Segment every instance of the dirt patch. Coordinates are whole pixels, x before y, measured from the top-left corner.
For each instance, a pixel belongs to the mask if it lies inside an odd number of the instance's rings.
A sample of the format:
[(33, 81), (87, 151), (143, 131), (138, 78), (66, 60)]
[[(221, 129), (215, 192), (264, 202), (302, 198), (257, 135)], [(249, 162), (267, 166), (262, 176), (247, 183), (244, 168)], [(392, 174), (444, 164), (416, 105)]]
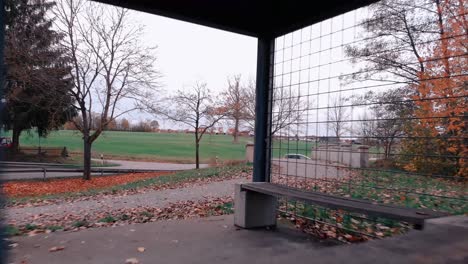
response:
[(153, 172), (149, 173), (132, 173), (128, 174), (111, 176), (95, 177), (87, 181), (80, 179), (53, 179), (45, 181), (14, 181), (3, 183), (3, 193), (8, 197), (14, 198), (30, 196), (37, 196), (57, 194), (71, 192), (76, 192), (107, 187), (124, 184), (144, 179), (152, 178), (170, 174), (170, 172)]

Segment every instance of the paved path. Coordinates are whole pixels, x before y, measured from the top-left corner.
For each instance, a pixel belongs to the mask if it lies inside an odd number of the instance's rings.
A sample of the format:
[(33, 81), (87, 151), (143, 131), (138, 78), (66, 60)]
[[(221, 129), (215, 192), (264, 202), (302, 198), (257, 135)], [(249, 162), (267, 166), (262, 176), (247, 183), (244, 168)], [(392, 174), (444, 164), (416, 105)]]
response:
[(247, 179), (233, 179), (185, 188), (175, 189), (170, 189), (158, 191), (149, 191), (145, 193), (123, 196), (110, 196), (96, 200), (77, 201), (72, 203), (68, 202), (64, 202), (57, 204), (33, 207), (17, 208), (7, 208), (4, 212), (8, 221), (12, 220), (19, 224), (25, 224), (30, 220), (30, 216), (41, 214), (46, 215), (52, 215), (58, 218), (67, 214), (88, 213), (125, 208), (134, 208), (140, 206), (163, 207), (172, 202), (191, 200), (195, 201), (202, 200), (206, 197), (220, 197), (233, 195), (235, 183), (250, 181)]
[[(106, 167), (94, 167), (92, 168), (115, 169), (131, 169), (154, 170), (168, 170), (170, 171), (195, 169), (195, 164), (162, 163), (158, 162), (139, 162), (135, 161), (113, 160), (105, 160), (108, 162), (118, 164), (118, 166)], [(23, 172), (19, 173), (13, 172), (3, 172), (0, 177), (3, 180), (37, 179), (43, 179), (43, 172)], [(12, 170), (17, 169), (26, 170), (31, 169), (54, 168), (54, 169), (69, 168), (71, 167), (60, 167), (60, 164), (52, 164), (28, 163), (28, 168), (16, 167), (21, 164), (16, 162), (16, 166), (3, 165)], [(47, 172), (46, 178), (73, 177), (83, 176), (81, 172)], [(209, 164), (200, 164), (200, 168), (206, 168)], [(102, 174), (98, 172), (96, 173), (92, 173), (93, 176), (98, 176)], [(109, 173), (104, 173), (104, 175), (109, 175)]]
[[(156, 170), (187, 170), (195, 168), (195, 164), (184, 164), (172, 163), (150, 162), (131, 161), (121, 160), (104, 160), (107, 162), (115, 164), (118, 164), (118, 166), (106, 167), (108, 168), (131, 169), (135, 169)], [(208, 164), (200, 164), (200, 167), (203, 168), (208, 167)], [(98, 161), (100, 160), (95, 160)]]
[(336, 178), (343, 177), (348, 175), (348, 171), (342, 168), (338, 168), (337, 166), (343, 166), (345, 165), (334, 164), (328, 163), (324, 161), (318, 160), (281, 159), (280, 159), (272, 159), (272, 164), (280, 166), (280, 174), (286, 176), (292, 176), (312, 178)]
[[(1, 172), (0, 179), (3, 180), (22, 180), (39, 179), (43, 179), (43, 172), (23, 172), (19, 173), (13, 172)], [(47, 178), (54, 178), (75, 177), (79, 177), (83, 175), (83, 173), (79, 172), (47, 172), (46, 177)], [(102, 174), (100, 173), (91, 173), (92, 176), (99, 176)], [(104, 173), (104, 175), (108, 175), (110, 174)]]
[[(233, 227), (233, 216), (216, 217), (186, 220), (164, 221), (107, 228), (91, 229), (75, 232), (60, 232), (48, 234), (42, 234), (32, 237), (16, 237), (12, 240), (18, 244), (10, 252), (12, 257), (7, 263), (88, 264), (108, 264), (125, 263), (126, 259), (137, 258), (141, 264), (154, 263), (163, 264), (186, 263), (198, 264), (217, 263), (229, 264), (240, 263), (273, 264), (296, 263), (294, 264), (309, 263), (334, 264), (338, 263), (359, 264), (391, 263), (400, 264), (446, 263), (455, 264), (465, 264), (468, 257), (468, 224), (461, 225), (449, 224), (434, 225), (422, 231), (412, 231), (405, 235), (351, 245), (338, 245), (318, 240), (283, 225), (273, 231), (261, 230), (239, 230)], [(49, 252), (49, 247), (64, 246), (63, 251)], [(145, 251), (141, 253), (137, 251), (137, 247), (144, 247)]]

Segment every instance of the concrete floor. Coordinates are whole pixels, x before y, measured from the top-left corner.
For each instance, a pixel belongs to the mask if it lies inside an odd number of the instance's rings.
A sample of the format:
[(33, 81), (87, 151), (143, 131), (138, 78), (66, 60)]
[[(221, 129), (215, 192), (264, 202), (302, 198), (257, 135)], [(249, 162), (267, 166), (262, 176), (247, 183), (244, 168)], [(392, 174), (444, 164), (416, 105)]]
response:
[[(276, 231), (260, 230), (239, 230), (233, 226), (232, 216), (225, 216), (193, 220), (175, 221), (164, 221), (153, 223), (130, 225), (111, 228), (91, 229), (78, 232), (61, 232), (39, 235), (32, 237), (19, 237), (12, 239), (19, 245), (10, 251), (11, 259), (8, 263), (46, 263), (50, 264), (59, 263), (77, 264), (90, 263), (108, 264), (125, 263), (126, 259), (134, 257), (142, 263), (204, 263), (288, 263), (289, 256), (334, 245), (335, 243), (323, 243), (303, 234), (295, 230), (280, 228)], [(55, 246), (66, 246), (63, 251), (49, 252), (49, 248)], [(145, 247), (145, 252), (141, 253), (137, 251), (137, 247)]]
[[(29, 237), (17, 237), (12, 240), (19, 244), (10, 251), (11, 255), (10, 263), (63, 263), (76, 264), (90, 263), (109, 264), (124, 263), (127, 258), (137, 258), (140, 263), (201, 263), (205, 264), (216, 263), (269, 263), (345, 263), (349, 264), (366, 263), (447, 263), (454, 264), (468, 263), (468, 217), (459, 217), (452, 221), (442, 221), (429, 224), (424, 231), (413, 231), (405, 235), (353, 245), (337, 245), (331, 242), (323, 242), (283, 226), (273, 231), (263, 230), (239, 230), (234, 227), (232, 216), (225, 216), (193, 220), (173, 221), (166, 221), (109, 228), (93, 229), (76, 232), (60, 232)], [(65, 246), (64, 250), (56, 252), (48, 252), (52, 246)], [(137, 251), (137, 247), (145, 247), (145, 251), (141, 253)]]

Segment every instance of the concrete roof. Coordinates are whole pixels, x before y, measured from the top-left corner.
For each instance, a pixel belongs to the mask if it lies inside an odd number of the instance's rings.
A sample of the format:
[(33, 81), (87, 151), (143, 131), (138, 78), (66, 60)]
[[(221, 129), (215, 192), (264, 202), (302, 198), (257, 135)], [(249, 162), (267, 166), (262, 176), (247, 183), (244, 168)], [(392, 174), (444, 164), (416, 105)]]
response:
[(94, 0), (101, 2), (129, 8), (207, 26), (256, 37), (276, 37), (312, 24), (372, 3), (377, 0), (327, 0), (325, 1), (295, 0), (185, 0)]

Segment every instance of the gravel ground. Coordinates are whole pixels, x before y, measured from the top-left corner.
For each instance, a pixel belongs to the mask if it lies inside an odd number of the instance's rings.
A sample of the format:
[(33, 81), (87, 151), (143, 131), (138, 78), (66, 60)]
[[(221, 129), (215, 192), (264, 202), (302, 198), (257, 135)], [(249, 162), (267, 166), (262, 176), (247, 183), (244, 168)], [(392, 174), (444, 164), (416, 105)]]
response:
[(113, 210), (127, 208), (133, 208), (141, 206), (162, 207), (166, 206), (170, 203), (189, 200), (196, 201), (202, 200), (207, 197), (220, 197), (233, 195), (235, 183), (245, 182), (250, 180), (242, 179), (234, 179), (195, 186), (187, 188), (160, 190), (162, 191), (150, 191), (138, 194), (122, 196), (111, 196), (103, 198), (99, 200), (91, 200), (71, 202), (63, 202), (56, 204), (31, 207), (17, 208), (14, 207), (5, 209), (6, 219), (8, 222), (12, 222), (16, 224), (25, 224), (30, 222), (31, 217), (39, 215), (53, 216), (55, 218), (65, 217), (69, 214), (101, 212), (108, 210)]

